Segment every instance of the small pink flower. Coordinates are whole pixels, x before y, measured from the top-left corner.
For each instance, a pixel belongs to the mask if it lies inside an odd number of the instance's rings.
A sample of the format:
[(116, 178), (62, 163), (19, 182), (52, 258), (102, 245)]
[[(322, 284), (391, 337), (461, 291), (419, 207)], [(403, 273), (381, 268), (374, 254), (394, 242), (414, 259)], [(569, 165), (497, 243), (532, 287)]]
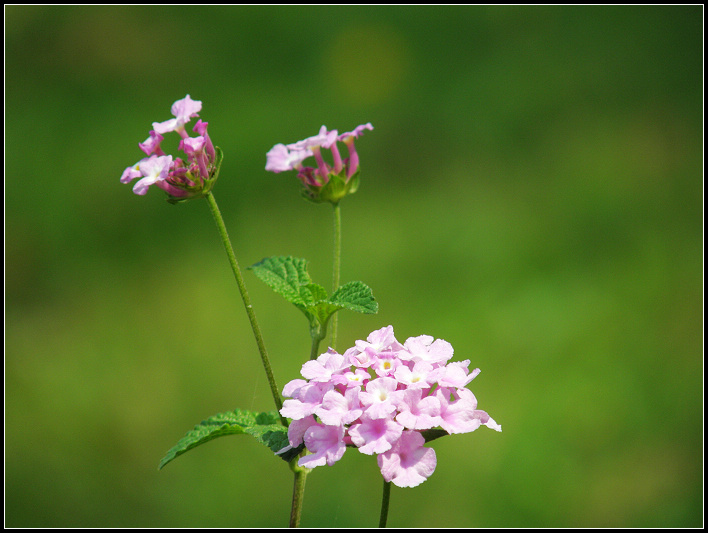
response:
[(299, 379), (294, 379), (289, 382), (284, 386), (282, 394), (286, 397), (297, 398), (298, 391), (308, 384), (307, 380)]
[(314, 382), (306, 385), (297, 390), (297, 397), (293, 399), (284, 400), (280, 413), (284, 416), (294, 420), (301, 419), (309, 415), (314, 414), (321, 404), (324, 396), (327, 391), (332, 389), (332, 385), (325, 383), (320, 383)]
[(357, 446), (360, 452), (369, 455), (383, 453), (391, 449), (394, 444), (398, 441), (403, 431), (403, 426), (395, 421), (386, 418), (374, 419), (363, 417), (361, 423), (352, 425), (349, 429), (349, 435), (354, 445)]
[(292, 150), (302, 150), (309, 149), (316, 147), (330, 148), (333, 143), (336, 142), (338, 137), (337, 130), (328, 131), (326, 127), (323, 124), (318, 134), (303, 140), (287, 145), (288, 148)]
[(154, 155), (138, 164), (140, 173), (144, 177), (137, 182), (133, 189), (134, 194), (145, 195), (150, 185), (152, 185), (160, 181), (167, 179), (172, 161), (172, 156), (158, 156)]
[(383, 377), (370, 381), (366, 386), (366, 392), (361, 392), (359, 398), (367, 416), (371, 418), (386, 418), (392, 415), (396, 410), (396, 404), (401, 394), (396, 391), (398, 383), (395, 379), (387, 377)]
[(440, 427), (451, 434), (473, 432), (482, 425), (485, 425), (491, 429), (501, 432), (501, 426), (496, 423), (487, 413), (476, 409), (477, 405), (477, 401), (473, 393), (468, 389), (464, 388), (456, 390), (454, 394), (457, 398), (451, 399), (448, 390), (449, 389), (441, 388), (436, 390), (436, 396), (440, 402), (441, 409), (440, 414)]
[[(303, 443), (305, 431), (311, 426), (317, 423), (314, 416), (310, 415), (306, 417), (298, 420), (293, 420), (288, 427), (288, 438), (290, 445), (290, 447), (295, 448), (299, 446)], [(281, 453), (286, 450), (281, 450), (277, 453)]]
[(184, 130), (184, 125), (190, 121), (192, 117), (197, 117), (202, 107), (202, 101), (193, 101), (188, 94), (184, 99), (176, 101), (172, 106), (171, 111), (175, 118), (159, 123), (153, 123), (153, 128), (155, 132), (162, 134), (173, 131), (180, 132)]
[(130, 182), (134, 179), (143, 176), (139, 168), (141, 163), (145, 162), (149, 158), (145, 158), (140, 161), (132, 166), (126, 168), (123, 173), (120, 179), (121, 183), (126, 184)]
[(395, 338), (392, 325), (375, 331), (368, 336), (366, 341), (355, 340), (355, 345), (360, 352), (364, 352), (368, 349), (375, 355), (387, 350), (400, 347), (400, 345)]
[(309, 380), (317, 382), (329, 382), (334, 374), (340, 374), (349, 369), (349, 365), (344, 356), (330, 349), (315, 360), (307, 361), (303, 366), (301, 370), (301, 375)]
[(404, 346), (410, 354), (409, 359), (413, 361), (427, 361), (431, 363), (444, 363), (450, 359), (453, 355), (453, 348), (449, 343), (441, 339), (434, 340), (432, 336), (422, 335), (417, 337), (411, 337), (405, 341)]
[(343, 373), (342, 376), (345, 379), (343, 384), (347, 387), (356, 387), (359, 389), (363, 386), (365, 386), (371, 378), (370, 374), (362, 368), (355, 368), (355, 371), (348, 371)]
[(426, 361), (418, 361), (410, 367), (404, 364), (400, 365), (394, 372), (394, 376), (400, 383), (405, 385), (408, 389), (421, 388), (430, 388), (436, 381), (435, 376), (435, 372), (432, 365)]
[(403, 398), (398, 405), (399, 413), (396, 417), (396, 421), (411, 430), (423, 430), (432, 428), (438, 426), (441, 421), (439, 416), (441, 411), (439, 399), (433, 396), (422, 397), (423, 393), (423, 389), (406, 389), (403, 393)]
[(200, 151), (204, 148), (206, 144), (206, 139), (202, 136), (198, 136), (196, 137), (190, 137), (183, 139), (180, 143), (180, 148), (184, 151), (189, 155), (196, 152)]
[(344, 442), (344, 426), (327, 426), (319, 424), (314, 424), (305, 431), (304, 437), (304, 441), (308, 450), (312, 453), (299, 459), (298, 465), (307, 468), (313, 468), (327, 464), (331, 466), (341, 459), (346, 449), (346, 445)]
[(160, 146), (160, 144), (165, 138), (154, 130), (150, 132), (148, 139), (143, 143), (139, 143), (139, 147), (149, 156), (154, 153), (158, 155), (165, 155)]
[(384, 479), (400, 487), (414, 487), (425, 481), (435, 470), (437, 461), (435, 451), (431, 448), (424, 447), (425, 440), (420, 433), (413, 431), (404, 431), (392, 449), (378, 456), (377, 461)]
[(379, 354), (372, 363), (370, 368), (380, 377), (393, 376), (396, 370), (403, 362), (391, 352), (387, 353), (385, 352)]
[(356, 388), (348, 388), (343, 396), (339, 391), (333, 390), (329, 391), (324, 395), (321, 405), (315, 412), (315, 413), (325, 425), (337, 425), (350, 424), (359, 418), (363, 412), (358, 397), (360, 391)]
[(435, 378), (439, 386), (443, 387), (464, 388), (468, 384), (480, 373), (480, 369), (475, 369), (470, 375), (468, 372), (469, 360), (457, 362), (451, 362), (446, 365), (435, 370)]
[(277, 173), (292, 170), (298, 170), (303, 160), (313, 155), (312, 151), (308, 149), (300, 150), (290, 150), (283, 144), (276, 144), (266, 155), (267, 157), (266, 170)]
[(213, 144), (209, 136), (207, 131), (208, 123), (203, 121), (199, 119), (192, 130), (197, 133), (201, 136), (205, 138), (206, 142), (205, 146), (205, 150), (207, 155), (211, 160), (215, 159), (216, 155), (215, 149)]

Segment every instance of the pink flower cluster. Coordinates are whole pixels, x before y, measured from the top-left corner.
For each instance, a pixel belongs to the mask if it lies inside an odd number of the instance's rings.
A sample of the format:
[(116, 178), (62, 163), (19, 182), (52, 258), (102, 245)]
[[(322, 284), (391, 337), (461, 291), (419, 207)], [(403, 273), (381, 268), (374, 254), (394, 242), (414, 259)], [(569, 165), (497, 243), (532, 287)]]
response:
[[(205, 191), (205, 183), (211, 184), (215, 169), (216, 151), (207, 132), (208, 123), (198, 120), (193, 130), (199, 135), (190, 138), (184, 127), (192, 118), (197, 117), (203, 102), (192, 100), (188, 94), (184, 99), (176, 101), (170, 110), (175, 118), (160, 123), (154, 122), (148, 138), (138, 146), (148, 155), (135, 164), (125, 169), (120, 179), (121, 183), (128, 183), (135, 179), (140, 178), (133, 188), (134, 194), (145, 195), (150, 185), (156, 185), (173, 197), (180, 199), (202, 195)], [(178, 148), (187, 154), (187, 161), (165, 154), (160, 145), (164, 139), (163, 133), (176, 132), (182, 137)]]
[[(357, 127), (352, 131), (339, 135), (337, 130), (328, 131), (325, 125), (321, 127), (319, 134), (288, 145), (276, 144), (267, 154), (266, 170), (277, 173), (292, 170), (298, 170), (298, 177), (305, 186), (322, 186), (328, 183), (331, 174), (339, 175), (345, 169), (345, 180), (351, 178), (359, 168), (359, 158), (354, 145), (354, 140), (363, 134), (364, 130), (373, 130), (373, 126), (369, 123)], [(343, 142), (347, 147), (350, 156), (343, 161), (337, 145), (337, 141)], [(321, 152), (322, 148), (330, 150), (332, 155), (332, 165), (326, 163)], [(302, 165), (303, 161), (311, 156), (315, 157), (317, 167), (306, 167)]]
[(384, 479), (400, 487), (414, 487), (426, 480), (435, 470), (437, 460), (434, 449), (425, 447), (425, 439), (421, 431), (439, 427), (451, 434), (471, 432), (483, 425), (500, 432), (502, 428), (485, 412), (477, 409), (476, 396), (465, 386), (480, 373), (479, 369), (468, 372), (469, 361), (449, 362), (454, 350), (448, 342), (425, 335), (408, 338), (403, 345), (395, 339), (392, 325), (370, 333), (366, 341), (359, 341), (342, 355), (331, 349), (317, 358), (304, 364), (300, 373), (305, 379), (296, 379), (284, 386), (283, 395), (292, 398), (285, 401), (279, 413), (293, 420), (288, 429), (289, 446), (280, 452), (305, 444), (309, 454), (299, 458), (298, 465), (308, 468), (333, 464), (342, 457), (348, 445), (357, 447), (362, 454), (378, 454), (377, 460)]

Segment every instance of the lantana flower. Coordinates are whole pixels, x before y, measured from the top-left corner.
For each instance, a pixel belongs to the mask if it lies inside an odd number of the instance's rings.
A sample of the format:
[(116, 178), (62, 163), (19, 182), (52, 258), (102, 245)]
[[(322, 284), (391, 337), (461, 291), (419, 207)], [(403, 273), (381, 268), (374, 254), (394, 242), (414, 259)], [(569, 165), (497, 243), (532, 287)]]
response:
[(437, 462), (435, 451), (425, 446), (426, 441), (442, 435), (471, 432), (484, 425), (499, 432), (502, 428), (484, 411), (478, 410), (476, 396), (466, 387), (479, 373), (479, 368), (469, 372), (470, 360), (451, 362), (453, 347), (445, 341), (425, 335), (410, 338), (402, 344), (395, 340), (392, 325), (370, 333), (366, 341), (359, 340), (342, 355), (330, 349), (315, 360), (304, 364), (301, 373), (305, 379), (295, 379), (284, 386), (283, 395), (288, 398), (279, 413), (293, 420), (288, 429), (289, 445), (278, 453), (304, 445), (310, 453), (298, 459), (299, 466), (309, 468), (335, 464), (343, 455), (347, 447), (356, 447), (362, 454), (375, 455), (384, 479), (400, 487), (414, 487), (426, 480), (435, 470)]
[[(275, 145), (267, 154), (266, 170), (276, 173), (295, 170), (304, 188), (303, 195), (313, 202), (330, 202), (336, 205), (345, 195), (354, 193), (358, 187), (359, 159), (354, 143), (355, 139), (362, 135), (365, 130), (373, 130), (373, 126), (368, 123), (356, 127), (354, 130), (340, 135), (337, 130), (329, 130), (323, 125), (317, 135), (287, 145), (280, 143)], [(347, 148), (349, 157), (342, 159), (337, 142), (342, 142)], [(323, 156), (323, 150), (328, 150), (331, 154), (332, 163), (327, 163)], [(314, 157), (316, 166), (304, 166), (303, 162), (310, 157)]]
[[(222, 158), (221, 151), (213, 145), (207, 131), (208, 123), (198, 120), (193, 130), (197, 135), (191, 138), (184, 127), (201, 112), (202, 102), (193, 100), (188, 94), (184, 99), (175, 102), (171, 110), (174, 118), (161, 122), (153, 122), (153, 128), (144, 142), (139, 143), (139, 147), (147, 156), (124, 171), (120, 179), (121, 183), (129, 183), (136, 178), (140, 178), (133, 188), (134, 194), (145, 195), (151, 185), (155, 185), (168, 193), (168, 201), (175, 203), (188, 199), (206, 196), (212, 189), (217, 178)], [(186, 160), (166, 154), (161, 147), (163, 135), (175, 131), (181, 138), (179, 147), (186, 155)]]

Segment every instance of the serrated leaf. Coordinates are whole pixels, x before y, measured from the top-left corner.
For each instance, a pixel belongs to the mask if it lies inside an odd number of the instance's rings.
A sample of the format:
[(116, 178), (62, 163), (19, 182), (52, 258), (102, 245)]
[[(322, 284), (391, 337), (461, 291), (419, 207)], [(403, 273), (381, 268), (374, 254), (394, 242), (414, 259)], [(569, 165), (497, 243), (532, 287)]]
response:
[(250, 267), (256, 275), (277, 293), (280, 294), (297, 307), (305, 314), (310, 324), (311, 331), (316, 331), (318, 335), (324, 335), (328, 321), (332, 314), (343, 308), (362, 313), (372, 314), (378, 312), (378, 305), (373, 296), (371, 289), (362, 282), (350, 282), (338, 288), (332, 296), (328, 297), (326, 290), (320, 285), (313, 283), (307, 271), (307, 263), (306, 259), (294, 258), (290, 256), (277, 256), (264, 259), (260, 262)]
[(363, 283), (358, 282), (350, 282), (342, 286), (328, 299), (317, 303), (308, 310), (311, 314), (315, 316), (320, 324), (326, 325), (329, 320), (334, 313), (342, 309), (347, 309), (358, 312), (368, 314), (375, 314), (378, 310), (378, 305), (373, 296), (371, 289)]
[(374, 314), (378, 312), (378, 304), (375, 300), (371, 288), (359, 280), (341, 285), (329, 299), (329, 303), (354, 311), (367, 314)]
[(249, 267), (256, 275), (260, 279), (276, 292), (281, 295), (287, 300), (303, 310), (313, 303), (312, 297), (311, 280), (307, 270), (307, 260), (290, 256), (276, 256), (267, 258)]
[(295, 258), (291, 256), (276, 256), (264, 259), (260, 262), (250, 267), (258, 277), (277, 293), (293, 304), (305, 314), (312, 326), (316, 326), (320, 323), (321, 315), (318, 307), (322, 302), (326, 302), (328, 297), (326, 290), (319, 284), (313, 283), (307, 271), (307, 263), (305, 259)]
[[(213, 439), (227, 435), (246, 434), (253, 436), (257, 441), (276, 452), (288, 446), (287, 429), (280, 422), (280, 417), (276, 411), (264, 412), (255, 412), (239, 409), (230, 412), (217, 414), (203, 421), (186, 434), (175, 446), (168, 451), (159, 464), (160, 469), (177, 457), (190, 450)], [(284, 460), (290, 460), (285, 457), (281, 456)]]

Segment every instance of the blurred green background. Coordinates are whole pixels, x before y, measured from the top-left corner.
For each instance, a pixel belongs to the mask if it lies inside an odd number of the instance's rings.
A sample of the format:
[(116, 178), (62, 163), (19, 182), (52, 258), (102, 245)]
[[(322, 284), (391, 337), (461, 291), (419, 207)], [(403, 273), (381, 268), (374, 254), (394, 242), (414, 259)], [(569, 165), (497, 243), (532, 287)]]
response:
[[(123, 170), (143, 156), (137, 145), (146, 138), (152, 122), (170, 119), (170, 105), (187, 94), (204, 103), (201, 115), (226, 157), (215, 193), (243, 267), (273, 254), (306, 257), (315, 281), (330, 286), (332, 208), (302, 201), (295, 175), (265, 173), (265, 153), (277, 142), (289, 143), (316, 134), (322, 124), (344, 131), (369, 121), (376, 127), (357, 142), (362, 163), (362, 187), (342, 203), (344, 234), (342, 281), (362, 280), (372, 287), (380, 305), (379, 315), (340, 314), (340, 349), (391, 323), (399, 340), (426, 333), (453, 343), (456, 360), (468, 359), (483, 372), (469, 387), (505, 431), (488, 430), (437, 440), (437, 472), (417, 489), (393, 489), (388, 525), (396, 527), (701, 527), (703, 459), (702, 316), (702, 38), (703, 7), (269, 7), (59, 7), (6, 6), (5, 271), (5, 521), (10, 527), (286, 527), (293, 479), (286, 465), (248, 437), (222, 438), (196, 449), (158, 472), (158, 461), (193, 425), (213, 414), (236, 408), (271, 410), (273, 404), (231, 272), (205, 201), (170, 206), (157, 189), (140, 198), (118, 180)], [(336, 466), (318, 468), (309, 477), (301, 525), (315, 527), (374, 527), (378, 520), (381, 478), (374, 458), (350, 450)], [(306, 319), (246, 271), (245, 275), (280, 387), (296, 377), (310, 350)]]

